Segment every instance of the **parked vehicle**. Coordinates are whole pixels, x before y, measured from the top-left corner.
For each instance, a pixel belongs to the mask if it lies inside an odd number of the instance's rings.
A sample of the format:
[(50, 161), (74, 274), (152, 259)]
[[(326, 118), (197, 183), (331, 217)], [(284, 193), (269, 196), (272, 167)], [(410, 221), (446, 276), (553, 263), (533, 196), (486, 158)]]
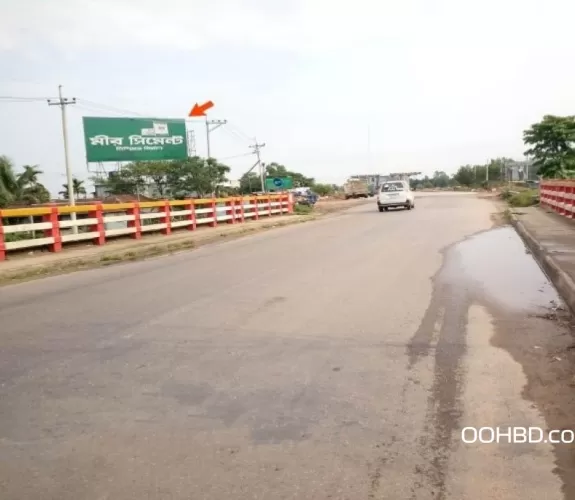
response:
[(366, 182), (356, 179), (349, 179), (344, 185), (344, 192), (346, 200), (352, 198), (369, 198), (369, 188)]
[(414, 194), (410, 187), (409, 182), (405, 181), (389, 181), (381, 185), (377, 200), (377, 205), (379, 212), (387, 211), (390, 208), (403, 207), (408, 210), (415, 208), (415, 199)]
[(295, 193), (295, 203), (298, 204), (312, 206), (316, 204), (320, 196), (311, 191), (304, 193)]

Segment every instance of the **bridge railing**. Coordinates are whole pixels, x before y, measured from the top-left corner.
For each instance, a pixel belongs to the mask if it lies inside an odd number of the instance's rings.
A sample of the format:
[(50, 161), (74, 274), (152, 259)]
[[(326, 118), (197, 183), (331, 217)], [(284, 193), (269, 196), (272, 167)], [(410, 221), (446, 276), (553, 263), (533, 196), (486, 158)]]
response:
[(51, 205), (0, 210), (0, 261), (5, 260), (9, 252), (30, 248), (47, 247), (50, 252), (60, 252), (66, 244), (82, 241), (91, 241), (96, 245), (105, 245), (110, 238), (126, 236), (139, 240), (147, 232), (159, 232), (168, 236), (176, 229), (194, 230), (202, 226), (215, 228), (221, 223), (234, 224), (293, 212), (293, 196), (289, 193), (267, 195), (223, 198), (148, 201), (142, 202), (65, 206)]
[(540, 183), (540, 205), (550, 209), (563, 216), (570, 219), (574, 218), (575, 212), (575, 180), (542, 180)]

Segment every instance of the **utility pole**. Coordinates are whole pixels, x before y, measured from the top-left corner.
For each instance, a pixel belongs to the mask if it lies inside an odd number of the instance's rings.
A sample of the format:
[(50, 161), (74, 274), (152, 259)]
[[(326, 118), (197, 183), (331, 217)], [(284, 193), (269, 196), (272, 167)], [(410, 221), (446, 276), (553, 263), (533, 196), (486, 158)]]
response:
[(206, 129), (207, 151), (207, 158), (211, 158), (210, 137), (210, 133), (212, 132), (221, 126), (226, 124), (228, 120), (209, 120), (206, 115)]
[(265, 192), (265, 183), (264, 168), (260, 158), (260, 148), (265, 147), (265, 143), (258, 144), (256, 138), (255, 143), (255, 144), (250, 146), (250, 148), (254, 150), (254, 154), (255, 152), (257, 159), (257, 163), (255, 164), (259, 164), (260, 170), (261, 188), (262, 192)]
[[(59, 85), (59, 99), (56, 101), (48, 100), (48, 106), (59, 106), (61, 109), (61, 115), (65, 160), (65, 164), (68, 188), (68, 201), (71, 206), (75, 206), (75, 197), (72, 172), (70, 166), (68, 146), (67, 121), (66, 118), (66, 107), (67, 105), (76, 103), (76, 98), (69, 99), (62, 96), (62, 85)], [(76, 222), (76, 213), (71, 211), (71, 220)], [(72, 225), (73, 234), (77, 234), (78, 230), (78, 226)]]

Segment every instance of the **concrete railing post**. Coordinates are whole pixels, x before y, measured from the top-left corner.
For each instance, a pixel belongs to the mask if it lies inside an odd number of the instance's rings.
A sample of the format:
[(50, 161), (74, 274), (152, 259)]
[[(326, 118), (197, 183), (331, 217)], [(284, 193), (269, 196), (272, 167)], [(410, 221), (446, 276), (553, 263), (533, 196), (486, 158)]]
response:
[(290, 213), (290, 214), (294, 212), (294, 198), (293, 193), (289, 192), (287, 196), (288, 196), (288, 213)]
[(254, 211), (255, 215), (254, 218), (255, 220), (259, 220), (259, 197), (257, 196), (255, 196), (253, 200), (254, 202)]
[(4, 236), (3, 223), (2, 214), (2, 210), (0, 210), (0, 261), (2, 261), (6, 259), (6, 249)]
[(235, 199), (233, 198), (226, 202), (226, 206), (228, 207), (226, 211), (226, 215), (230, 217), (227, 221), (228, 224), (235, 224), (236, 222), (235, 207)]
[(172, 231), (171, 224), (171, 206), (169, 200), (164, 200), (163, 210), (162, 211), (163, 215), (160, 219), (160, 223), (167, 224), (165, 228), (161, 230), (161, 233), (165, 235), (170, 235)]
[(58, 207), (54, 205), (50, 207), (50, 213), (43, 216), (43, 221), (51, 223), (51, 228), (44, 231), (45, 237), (53, 238), (53, 242), (49, 246), (49, 252), (60, 252), (62, 249), (62, 242), (60, 229), (59, 224), (59, 220)]
[(105, 228), (102, 203), (98, 203), (96, 206), (96, 210), (88, 212), (88, 217), (92, 219), (96, 219), (98, 221), (89, 228), (90, 232), (96, 232), (99, 234), (93, 239), (94, 244), (100, 246), (106, 244), (105, 232)]
[(127, 214), (133, 216), (135, 219), (128, 221), (127, 225), (129, 228), (133, 228), (136, 230), (130, 234), (132, 239), (141, 239), (142, 237), (141, 224), (142, 226), (141, 213), (141, 208), (139, 202), (134, 202), (132, 208), (127, 209)]
[(217, 206), (216, 200), (212, 198), (211, 202), (211, 206), (213, 221), (209, 223), (210, 228), (211, 227), (217, 227), (218, 223)]
[(195, 230), (197, 226), (195, 208), (195, 204), (194, 199), (190, 199), (189, 205), (188, 205), (190, 212), (188, 218), (190, 222), (190, 223), (187, 227), (187, 229), (191, 231)]
[(239, 199), (240, 217), (240, 221), (241, 223), (245, 222), (245, 209), (244, 207), (245, 201), (244, 197), (240, 197)]

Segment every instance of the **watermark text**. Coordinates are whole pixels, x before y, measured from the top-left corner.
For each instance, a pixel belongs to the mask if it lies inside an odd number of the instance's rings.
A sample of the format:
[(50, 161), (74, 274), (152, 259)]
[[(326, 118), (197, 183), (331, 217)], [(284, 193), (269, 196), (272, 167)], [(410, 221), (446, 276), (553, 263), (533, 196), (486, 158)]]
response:
[(461, 438), (464, 443), (469, 444), (496, 444), (503, 443), (518, 444), (527, 443), (531, 444), (538, 443), (565, 444), (570, 444), (575, 443), (575, 431), (568, 429), (546, 431), (538, 427), (464, 427), (461, 432)]

